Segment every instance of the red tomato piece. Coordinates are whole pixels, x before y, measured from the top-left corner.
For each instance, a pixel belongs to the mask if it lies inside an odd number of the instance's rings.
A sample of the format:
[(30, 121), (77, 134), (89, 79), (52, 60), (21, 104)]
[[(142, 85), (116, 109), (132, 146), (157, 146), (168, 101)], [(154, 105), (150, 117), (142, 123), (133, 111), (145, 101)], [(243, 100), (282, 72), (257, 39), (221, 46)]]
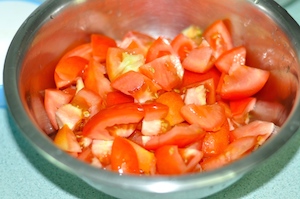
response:
[(241, 124), (246, 124), (249, 119), (248, 113), (252, 110), (253, 110), (256, 104), (256, 98), (252, 97), (248, 97), (240, 100), (232, 100), (229, 102), (230, 110), (231, 108), (232, 117), (235, 121)]
[(107, 93), (106, 101), (106, 105), (107, 107), (119, 104), (128, 103), (132, 103), (134, 102), (134, 98), (132, 96), (128, 95), (125, 94), (119, 91), (112, 91)]
[(167, 55), (171, 55), (171, 54), (175, 55), (175, 53), (173, 49), (168, 40), (162, 37), (158, 37), (152, 44), (149, 48), (146, 57), (146, 63), (153, 61), (158, 58)]
[(226, 120), (226, 117), (225, 112), (223, 107), (218, 104), (206, 105), (202, 105), (188, 104), (190, 105), (186, 105), (181, 108), (181, 113), (184, 119), (191, 124), (197, 124), (201, 126), (204, 130), (209, 131), (215, 131), (219, 130)]
[(156, 92), (161, 88), (157, 85), (147, 77), (139, 72), (130, 71), (121, 75), (113, 81), (111, 82), (111, 86), (115, 89), (120, 91), (125, 94), (128, 95), (132, 96), (135, 100), (141, 103), (143, 103), (149, 100), (152, 100), (156, 98)]
[(67, 94), (60, 90), (54, 89), (46, 89), (45, 91), (45, 95), (44, 104), (46, 112), (52, 125), (56, 130), (58, 129), (58, 125), (57, 123), (55, 114), (59, 107), (70, 102), (73, 96), (69, 94)]
[(77, 92), (77, 93), (74, 97), (71, 102), (71, 104), (83, 110), (83, 113), (86, 118), (90, 118), (91, 117), (97, 113), (102, 109), (104, 108), (104, 105), (102, 103), (103, 101), (101, 97), (95, 93), (90, 90), (86, 89), (88, 88), (84, 88)]
[(225, 52), (215, 61), (215, 65), (218, 69), (221, 72), (225, 73), (229, 73), (230, 68), (235, 68), (242, 65), (245, 65), (246, 59), (246, 49), (244, 46), (240, 46), (238, 47), (232, 48), (232, 49)]
[(256, 139), (258, 139), (254, 136), (249, 136), (251, 137), (245, 137), (238, 139), (233, 142), (231, 142), (225, 150), (220, 154), (216, 156), (213, 156), (209, 158), (205, 158), (203, 162), (201, 163), (200, 163), (203, 170), (206, 171), (211, 171), (211, 170), (219, 168), (228, 164), (241, 158), (249, 152), (253, 150), (256, 145)]
[(158, 58), (140, 67), (140, 71), (145, 75), (159, 84), (164, 90), (169, 91), (180, 86), (183, 78), (184, 70), (182, 66), (178, 57), (174, 55), (167, 55)]
[(204, 37), (208, 42), (210, 46), (213, 50), (213, 56), (217, 59), (220, 55), (229, 50), (232, 49), (233, 45), (231, 35), (226, 25), (224, 20), (217, 20), (206, 29), (203, 34)]
[(187, 172), (187, 169), (182, 157), (179, 153), (178, 148), (178, 146), (174, 145), (166, 145), (159, 148), (155, 151), (155, 155), (157, 164), (157, 173), (160, 174), (167, 175), (171, 175), (182, 174)]
[(187, 70), (184, 71), (184, 73), (181, 88), (184, 87), (188, 86), (188, 85), (204, 81), (204, 80), (211, 79), (211, 77), (214, 81), (215, 88), (218, 85), (221, 74), (215, 67), (211, 68), (211, 69), (204, 73), (197, 73)]
[(105, 75), (105, 66), (96, 61), (92, 58), (89, 63), (88, 67), (85, 71), (83, 81), (84, 79), (84, 86), (88, 89), (94, 92), (100, 96), (103, 100), (106, 97), (107, 93), (112, 91), (113, 90), (108, 79)]
[(101, 63), (106, 61), (106, 57), (108, 48), (112, 47), (116, 47), (117, 45), (114, 39), (111, 38), (107, 36), (100, 34), (93, 34), (91, 35), (91, 39), (92, 53), (94, 58)]
[(111, 140), (113, 137), (106, 128), (109, 127), (120, 124), (126, 124), (137, 123), (141, 121), (144, 116), (144, 111), (141, 106), (141, 105), (134, 103), (126, 103), (124, 104), (120, 104), (113, 106), (107, 108), (100, 111), (89, 120), (86, 124), (83, 129), (83, 135), (90, 138), (95, 139)]
[(84, 43), (86, 44), (82, 44), (73, 48), (64, 54), (62, 58), (60, 59), (62, 60), (70, 57), (77, 56), (81, 57), (87, 60), (89, 60), (91, 58), (92, 54), (92, 48), (91, 43)]
[(167, 116), (167, 115), (169, 111), (169, 107), (168, 106), (161, 103), (155, 102), (151, 102), (143, 104), (142, 105), (142, 106), (145, 112), (144, 120), (149, 120), (147, 121), (161, 119)]
[(152, 174), (152, 175), (156, 173), (156, 159), (154, 153), (149, 151), (145, 149), (139, 145), (129, 140), (127, 140), (132, 146), (134, 148), (137, 155), (139, 166), (140, 172), (144, 174)]
[[(244, 137), (252, 136), (256, 136), (256, 137), (260, 136), (264, 137), (264, 135), (268, 135), (265, 137), (267, 138), (275, 131), (275, 127), (274, 123), (257, 120), (250, 123), (235, 129), (234, 130), (230, 132), (231, 139), (234, 140)], [(266, 140), (260, 140), (263, 142)], [(260, 144), (262, 144), (261, 142)]]
[(116, 78), (125, 73), (131, 71), (139, 72), (139, 67), (144, 64), (145, 60), (144, 56), (140, 54), (133, 54), (129, 51), (124, 49), (118, 48), (109, 48), (107, 52), (106, 68), (108, 77), (109, 77), (110, 81), (114, 81)]
[(111, 158), (111, 170), (116, 171), (121, 174), (139, 174), (140, 172), (138, 157), (136, 152), (132, 145), (127, 141), (127, 139), (119, 137), (115, 137), (112, 147)]
[(148, 35), (140, 32), (134, 31), (129, 31), (123, 38), (119, 46), (119, 47), (127, 50), (133, 53), (134, 54), (140, 54), (144, 55), (145, 58), (150, 46), (154, 41), (155, 39)]
[(77, 158), (82, 161), (87, 163), (91, 163), (94, 156), (92, 153), (92, 151), (90, 147), (87, 147), (83, 149), (81, 153), (80, 152)]
[(151, 136), (143, 136), (139, 134), (134, 134), (130, 139), (136, 143), (140, 145), (149, 150), (154, 150), (165, 145), (176, 145), (179, 147), (184, 147), (200, 139), (205, 135), (205, 131), (197, 124), (187, 125), (189, 124), (181, 124), (175, 126), (168, 131), (162, 134)]
[(54, 143), (61, 149), (67, 152), (72, 152), (77, 153), (81, 152), (81, 148), (79, 144), (73, 131), (66, 125), (65, 125), (60, 129), (59, 129), (54, 139)]
[(216, 93), (215, 88), (214, 81), (211, 77), (211, 79), (208, 79), (201, 82), (195, 83), (181, 89), (185, 94), (184, 99), (185, 104), (194, 104), (198, 105), (213, 104), (216, 102)]
[(180, 33), (171, 41), (171, 45), (177, 55), (179, 56), (181, 61), (183, 61), (192, 50), (197, 47), (196, 43), (191, 39), (184, 35), (185, 34)]
[(262, 89), (267, 81), (269, 76), (270, 72), (265, 70), (260, 69), (246, 66), (240, 66), (229, 74), (225, 74), (221, 76), (218, 87), (217, 91), (223, 99), (225, 99), (234, 100), (252, 96)]
[(209, 45), (206, 40), (203, 40), (201, 44), (196, 48), (192, 49), (182, 63), (183, 67), (187, 70), (198, 73), (204, 73), (213, 67), (214, 62), (214, 58), (212, 58), (213, 50)]
[(218, 131), (214, 132), (207, 132), (203, 140), (202, 145), (202, 150), (204, 154), (205, 157), (213, 156), (219, 154), (221, 154), (226, 148), (229, 144), (229, 125), (228, 121), (225, 121), (221, 128)]
[(183, 99), (182, 99), (180, 94), (176, 93), (177, 92), (169, 91), (171, 92), (166, 92), (160, 95), (156, 100), (156, 101), (169, 107), (169, 110), (167, 116), (164, 118), (169, 122), (170, 126), (173, 126), (180, 123), (184, 121), (184, 119), (181, 114), (180, 111), (180, 110), (184, 105)]
[(82, 76), (83, 73), (88, 64), (88, 60), (78, 56), (73, 56), (61, 60), (57, 65), (55, 69), (55, 72), (54, 77), (57, 88), (60, 88), (68, 86), (76, 82), (77, 78)]

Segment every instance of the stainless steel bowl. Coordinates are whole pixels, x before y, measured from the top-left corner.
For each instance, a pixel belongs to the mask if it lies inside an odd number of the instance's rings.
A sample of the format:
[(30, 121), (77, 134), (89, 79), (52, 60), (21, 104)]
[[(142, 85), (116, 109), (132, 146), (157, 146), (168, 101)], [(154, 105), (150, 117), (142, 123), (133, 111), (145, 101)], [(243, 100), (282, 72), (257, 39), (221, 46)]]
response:
[[(115, 0), (48, 0), (27, 18), (15, 36), (10, 46), (6, 59), (4, 69), (4, 86), (8, 107), (20, 131), (49, 162), (79, 177), (92, 186), (105, 193), (120, 198), (138, 199), (143, 198), (201, 198), (212, 194), (224, 189), (239, 180), (243, 175), (251, 170), (273, 154), (285, 144), (299, 128), (300, 109), (299, 100), (299, 84), (300, 28), (287, 12), (273, 1), (265, 0), (157, 0), (153, 1), (145, 0), (129, 0), (125, 1)], [(234, 45), (245, 45), (248, 50), (248, 65), (271, 71), (273, 79), (257, 98), (263, 101), (271, 101), (284, 107), (284, 111), (271, 110), (276, 125), (281, 126), (279, 132), (273, 136), (261, 147), (257, 151), (234, 163), (220, 169), (210, 172), (182, 176), (164, 177), (156, 177), (120, 175), (108, 171), (100, 170), (74, 159), (56, 147), (45, 133), (46, 123), (39, 117), (43, 112), (41, 99), (37, 97), (37, 92), (53, 85), (53, 75), (54, 67), (61, 55), (69, 49), (74, 46), (87, 41), (90, 33), (101, 32), (115, 38), (119, 38), (126, 32), (133, 29), (145, 32), (154, 36), (163, 35), (172, 37), (181, 30), (191, 24), (195, 24), (205, 28), (214, 20), (228, 18), (231, 22), (230, 30), (234, 39)], [(267, 116), (258, 112), (257, 118)]]

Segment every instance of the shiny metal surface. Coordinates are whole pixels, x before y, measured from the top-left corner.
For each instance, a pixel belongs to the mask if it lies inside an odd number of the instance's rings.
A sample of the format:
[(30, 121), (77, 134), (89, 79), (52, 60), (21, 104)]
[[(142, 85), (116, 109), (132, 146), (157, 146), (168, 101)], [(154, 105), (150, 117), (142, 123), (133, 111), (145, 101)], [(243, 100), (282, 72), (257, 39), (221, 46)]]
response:
[[(272, 1), (264, 0), (229, 0), (225, 1), (213, 0), (158, 0), (154, 1), (142, 0), (130, 0), (126, 1), (110, 0), (63, 0), (57, 1), (53, 0), (46, 2), (33, 13), (24, 23), (16, 35), (11, 45), (6, 58), (4, 70), (4, 86), (9, 109), (19, 129), (44, 156), (52, 163), (78, 176), (94, 187), (106, 193), (119, 198), (201, 198), (217, 192), (227, 187), (238, 180), (247, 172), (277, 151), (284, 144), (289, 140), (299, 127), (300, 110), (299, 101), (299, 84), (300, 28), (287, 12)], [(281, 127), (280, 132), (274, 136), (263, 146), (251, 155), (224, 168), (211, 172), (175, 177), (155, 177), (123, 176), (94, 168), (76, 160), (64, 153), (53, 145), (51, 140), (42, 132), (46, 129), (44, 121), (39, 120), (42, 110), (32, 109), (36, 104), (43, 105), (37, 94), (43, 89), (54, 85), (52, 75), (56, 64), (62, 53), (76, 45), (88, 41), (90, 33), (101, 32), (119, 40), (127, 30), (136, 30), (146, 32), (154, 36), (163, 35), (172, 37), (181, 30), (191, 24), (195, 24), (205, 28), (215, 20), (224, 18), (229, 19), (235, 46), (244, 45), (249, 49), (247, 64), (251, 66), (271, 70), (272, 79), (261, 93), (257, 96), (260, 102), (270, 104), (271, 110), (268, 114), (255, 111), (256, 118), (263, 118), (267, 117)]]

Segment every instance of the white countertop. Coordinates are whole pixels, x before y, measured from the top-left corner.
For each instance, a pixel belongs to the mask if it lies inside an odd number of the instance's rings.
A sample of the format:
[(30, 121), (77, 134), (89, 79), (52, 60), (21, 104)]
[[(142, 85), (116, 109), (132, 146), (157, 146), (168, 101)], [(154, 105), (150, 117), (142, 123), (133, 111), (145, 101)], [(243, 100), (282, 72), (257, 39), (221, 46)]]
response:
[[(12, 124), (11, 120), (5, 108), (0, 104), (0, 124), (1, 134), (0, 144), (1, 148), (0, 153), (0, 198), (5, 199), (71, 199), (111, 199), (112, 197), (106, 195), (94, 189), (81, 180), (52, 165), (33, 149), (33, 148), (20, 134)], [(240, 198), (243, 199), (265, 198), (280, 199), (284, 198), (295, 199), (300, 197), (300, 131), (298, 131), (291, 141), (282, 148), (282, 149), (256, 169), (244, 176), (239, 182), (208, 199), (219, 199), (223, 198), (236, 199)], [(14, 33), (25, 18), (38, 6), (39, 0), (31, 0), (21, 2), (14, 0), (0, 0), (0, 66), (2, 67), (6, 49)], [(285, 8), (293, 16), (296, 21), (300, 23), (300, 1), (298, 0)], [(13, 7), (10, 5), (13, 10), (3, 7), (13, 3)], [(1, 92), (2, 76), (0, 76), (1, 80), (0, 85)]]

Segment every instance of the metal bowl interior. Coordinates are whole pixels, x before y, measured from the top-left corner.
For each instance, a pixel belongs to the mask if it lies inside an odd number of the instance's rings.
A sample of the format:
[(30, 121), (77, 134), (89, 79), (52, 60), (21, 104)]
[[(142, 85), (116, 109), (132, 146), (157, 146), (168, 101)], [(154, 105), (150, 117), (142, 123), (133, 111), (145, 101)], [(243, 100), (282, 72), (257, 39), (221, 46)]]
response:
[[(94, 187), (110, 195), (120, 198), (201, 198), (217, 192), (229, 186), (274, 153), (292, 137), (299, 127), (300, 108), (299, 103), (299, 78), (300, 28), (285, 10), (272, 1), (264, 0), (229, 0), (225, 1), (213, 0), (172, 0), (158, 0), (154, 1), (142, 0), (119, 1), (115, 0), (93, 0), (79, 1), (64, 0), (56, 1), (47, 1), (31, 14), (20, 28), (12, 42), (7, 55), (4, 68), (4, 87), (9, 109), (19, 129), (38, 151), (44, 155), (50, 162), (65, 170), (78, 176)], [(274, 114), (273, 122), (280, 127), (279, 132), (271, 138), (261, 147), (250, 155), (234, 163), (220, 169), (211, 172), (180, 176), (165, 177), (160, 175), (155, 177), (120, 175), (108, 171), (100, 170), (85, 164), (69, 156), (54, 146), (51, 140), (44, 132), (48, 125), (39, 117), (44, 113), (42, 100), (39, 96), (39, 92), (54, 85), (53, 76), (54, 68), (61, 55), (69, 49), (79, 44), (87, 42), (91, 33), (103, 33), (119, 40), (128, 30), (136, 30), (150, 34), (155, 37), (161, 35), (172, 37), (184, 28), (192, 24), (205, 28), (216, 19), (229, 19), (230, 30), (233, 37), (235, 46), (244, 45), (248, 49), (247, 61), (248, 65), (271, 71), (272, 77), (274, 81), (270, 81), (257, 98), (263, 102), (271, 102), (284, 107), (283, 111), (271, 110)], [(257, 112), (255, 118), (260, 119), (265, 117), (264, 113)]]

